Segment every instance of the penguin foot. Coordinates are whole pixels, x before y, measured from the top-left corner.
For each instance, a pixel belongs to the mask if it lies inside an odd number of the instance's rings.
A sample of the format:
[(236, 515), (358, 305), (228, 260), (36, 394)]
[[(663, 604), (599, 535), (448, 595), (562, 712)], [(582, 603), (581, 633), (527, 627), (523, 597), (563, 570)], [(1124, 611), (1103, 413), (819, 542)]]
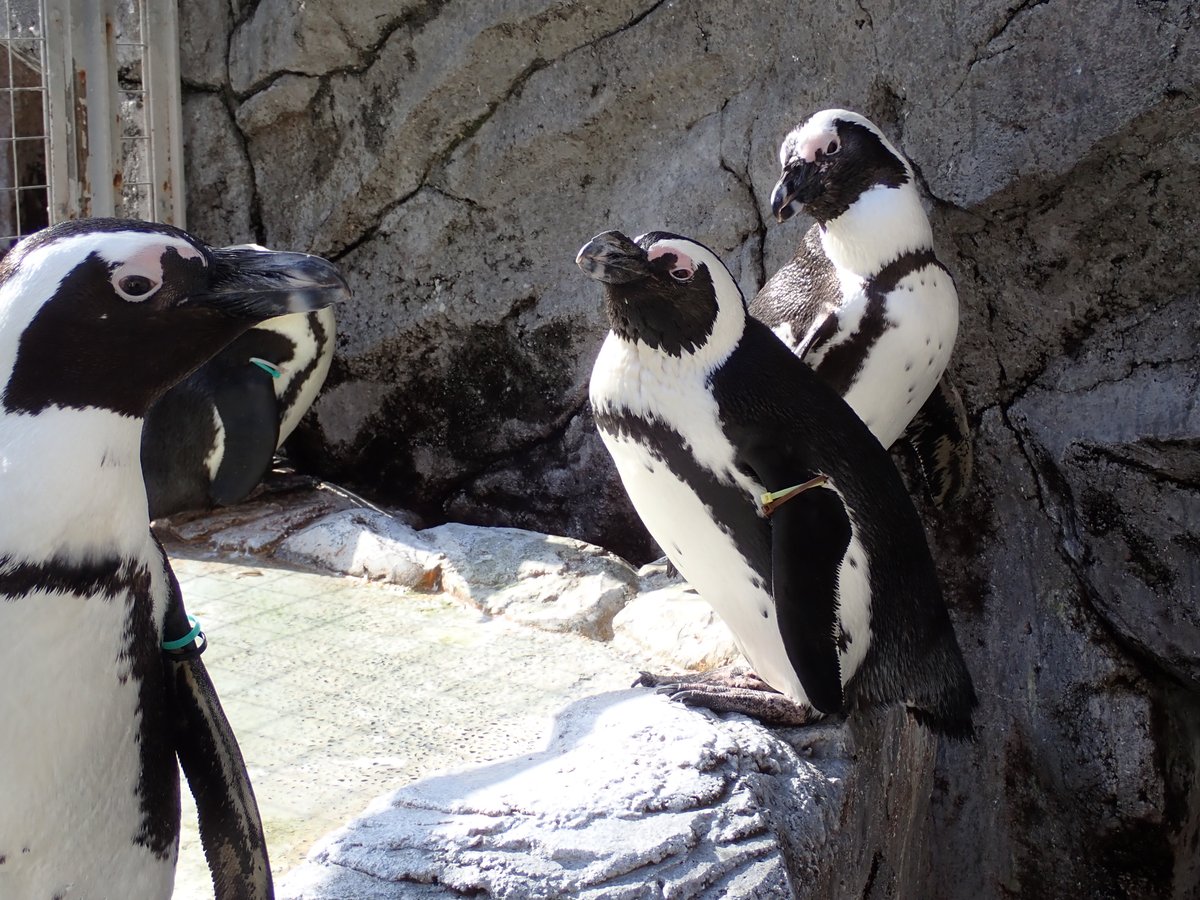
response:
[[(775, 692), (772, 688), (752, 671), (745, 667), (736, 665), (722, 667), (701, 673), (670, 673), (658, 674), (642, 671), (631, 687), (640, 686), (667, 689), (695, 686), (709, 686), (757, 691)], [(669, 693), (669, 689), (660, 692)]]
[(741, 713), (757, 719), (764, 724), (790, 727), (807, 725), (821, 719), (821, 715), (809, 706), (799, 704), (776, 691), (752, 671), (744, 667), (729, 666), (698, 674), (671, 674), (657, 675), (643, 671), (633, 686), (654, 687), (658, 693), (689, 706), (706, 708), (716, 712)]
[(809, 706), (799, 704), (781, 694), (754, 689), (721, 687), (712, 685), (681, 684), (673, 690), (664, 687), (659, 689), (661, 693), (669, 693), (671, 699), (689, 706), (706, 708), (720, 713), (740, 713), (756, 719), (766, 725), (791, 727), (808, 725), (819, 720), (822, 716)]

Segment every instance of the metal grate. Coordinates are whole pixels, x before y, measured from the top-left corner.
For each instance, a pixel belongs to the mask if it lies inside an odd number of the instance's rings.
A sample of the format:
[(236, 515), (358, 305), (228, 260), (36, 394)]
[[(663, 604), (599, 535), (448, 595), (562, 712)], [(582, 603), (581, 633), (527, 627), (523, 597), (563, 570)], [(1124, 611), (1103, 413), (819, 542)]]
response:
[(18, 238), (54, 221), (83, 216), (121, 216), (184, 224), (177, 26), (175, 0), (0, 0), (5, 19), (0, 55), (0, 131), (0, 253)]
[(3, 35), (0, 39), (0, 143), (3, 151), (0, 163), (0, 251), (6, 251), (19, 236), (46, 226), (49, 222), (48, 154), (49, 146), (44, 99), (45, 95), (46, 43), (43, 33), (39, 0), (0, 0), (4, 14)]

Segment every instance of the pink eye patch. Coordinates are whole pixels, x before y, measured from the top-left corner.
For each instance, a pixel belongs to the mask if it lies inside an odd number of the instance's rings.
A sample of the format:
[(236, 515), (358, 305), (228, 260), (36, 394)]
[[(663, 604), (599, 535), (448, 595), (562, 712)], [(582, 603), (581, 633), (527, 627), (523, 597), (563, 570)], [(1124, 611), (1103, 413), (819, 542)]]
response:
[(671, 276), (679, 280), (687, 280), (693, 276), (696, 268), (695, 262), (688, 256), (676, 248), (665, 244), (657, 244), (648, 252), (648, 259), (652, 262), (664, 256), (673, 256), (674, 260), (670, 272)]

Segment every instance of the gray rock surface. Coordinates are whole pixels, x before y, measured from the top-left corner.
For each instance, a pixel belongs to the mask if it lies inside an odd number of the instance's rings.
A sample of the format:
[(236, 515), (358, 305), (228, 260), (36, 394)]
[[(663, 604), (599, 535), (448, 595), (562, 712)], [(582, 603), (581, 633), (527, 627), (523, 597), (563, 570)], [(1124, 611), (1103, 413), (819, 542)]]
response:
[(317, 519), (294, 533), (287, 533), (273, 554), (281, 560), (302, 563), (353, 576), (359, 576), (420, 590), (439, 590), (443, 582), (446, 559), (415, 530), (388, 514), (373, 510), (354, 509), (339, 511)]
[(286, 877), (278, 888), (282, 898), (398, 897), (422, 884), (419, 896), (479, 895), (502, 898), (694, 896), (744, 898), (791, 898), (779, 841), (757, 802), (756, 780), (777, 778), (799, 782), (800, 793), (814, 797), (809, 810), (817, 833), (825, 832), (841, 784), (802, 759), (777, 737), (746, 722), (722, 723), (651, 694), (633, 693), (592, 697), (563, 710), (546, 750), (522, 758), (418, 782), (375, 804), (359, 819), (313, 848), (308, 863)]
[(669, 578), (665, 563), (650, 563), (639, 570), (638, 593), (627, 602), (613, 620), (613, 642), (630, 656), (645, 659), (647, 668), (666, 671), (694, 670), (702, 671), (733, 664), (747, 665), (732, 633), (711, 607), (677, 575)]
[(427, 517), (518, 526), (590, 540), (640, 562), (656, 554), (633, 519), (584, 409), (587, 372), (603, 332), (596, 295), (571, 265), (577, 247), (601, 229), (668, 228), (697, 236), (723, 255), (748, 293), (791, 254), (806, 224), (767, 227), (778, 139), (815, 109), (841, 104), (867, 113), (910, 154), (928, 194), (935, 234), (962, 296), (962, 329), (952, 369), (977, 430), (977, 485), (960, 510), (926, 517), (959, 635), (980, 692), (979, 742), (940, 755), (926, 829), (891, 884), (903, 895), (936, 898), (1034, 896), (1186, 898), (1200, 891), (1200, 704), (1196, 673), (1197, 475), (1195, 298), (1200, 251), (1193, 234), (1200, 215), (1200, 31), (1189, 2), (1063, 4), (937, 1), (918, 7), (873, 0), (812, 5), (677, 2), (348, 4), (240, 3), (206, 0), (185, 14), (191, 227), (212, 241), (253, 239), (337, 256), (357, 293), (347, 307), (330, 386), (307, 423), (305, 462)]
[(637, 574), (627, 563), (602, 549), (578, 540), (509, 528), (490, 528), (452, 523), (422, 531), (420, 537), (447, 557), (448, 566), (442, 583), (446, 591), (469, 602), (491, 615), (501, 614), (516, 621), (554, 631), (570, 631), (604, 641), (612, 637), (612, 619), (638, 591)]
[[(925, 784), (932, 771), (932, 742), (922, 742), (896, 720), (879, 729), (894, 740), (870, 749), (906, 771), (905, 779), (881, 779), (887, 790), (869, 810), (852, 798), (856, 784), (847, 755), (853, 742), (842, 725), (775, 733), (739, 716), (726, 719), (680, 706), (652, 693), (630, 691), (589, 697), (562, 710), (546, 749), (519, 758), (425, 779), (378, 800), (358, 818), (313, 846), (307, 862), (280, 880), (278, 896), (298, 900), (329, 900), (475, 896), (527, 900), (570, 897), (615, 900), (665, 897), (704, 900), (784, 900), (833, 896), (831, 891), (860, 890), (859, 896), (893, 896), (896, 873), (920, 830), (906, 813), (914, 806), (904, 794), (911, 780)], [(852, 858), (855, 852), (838, 846), (847, 831), (871, 850), (870, 878), (820, 865), (829, 854)], [(905, 810), (895, 822), (888, 808)]]

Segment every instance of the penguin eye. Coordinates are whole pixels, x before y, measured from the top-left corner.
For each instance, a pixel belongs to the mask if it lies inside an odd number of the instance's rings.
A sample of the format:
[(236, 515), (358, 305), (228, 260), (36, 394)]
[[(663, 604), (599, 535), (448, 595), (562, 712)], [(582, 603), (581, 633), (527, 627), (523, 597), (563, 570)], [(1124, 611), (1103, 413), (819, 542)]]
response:
[(840, 146), (836, 140), (831, 140), (825, 150), (825, 155), (830, 156), (835, 154), (840, 150)]
[(159, 287), (159, 283), (144, 275), (127, 275), (120, 278), (115, 285), (117, 292), (126, 299), (132, 301), (139, 301), (147, 298)]
[(649, 250), (648, 258), (659, 272), (665, 271), (675, 282), (686, 283), (693, 279), (697, 267), (695, 262), (688, 256), (675, 247), (670, 246), (656, 245)]

